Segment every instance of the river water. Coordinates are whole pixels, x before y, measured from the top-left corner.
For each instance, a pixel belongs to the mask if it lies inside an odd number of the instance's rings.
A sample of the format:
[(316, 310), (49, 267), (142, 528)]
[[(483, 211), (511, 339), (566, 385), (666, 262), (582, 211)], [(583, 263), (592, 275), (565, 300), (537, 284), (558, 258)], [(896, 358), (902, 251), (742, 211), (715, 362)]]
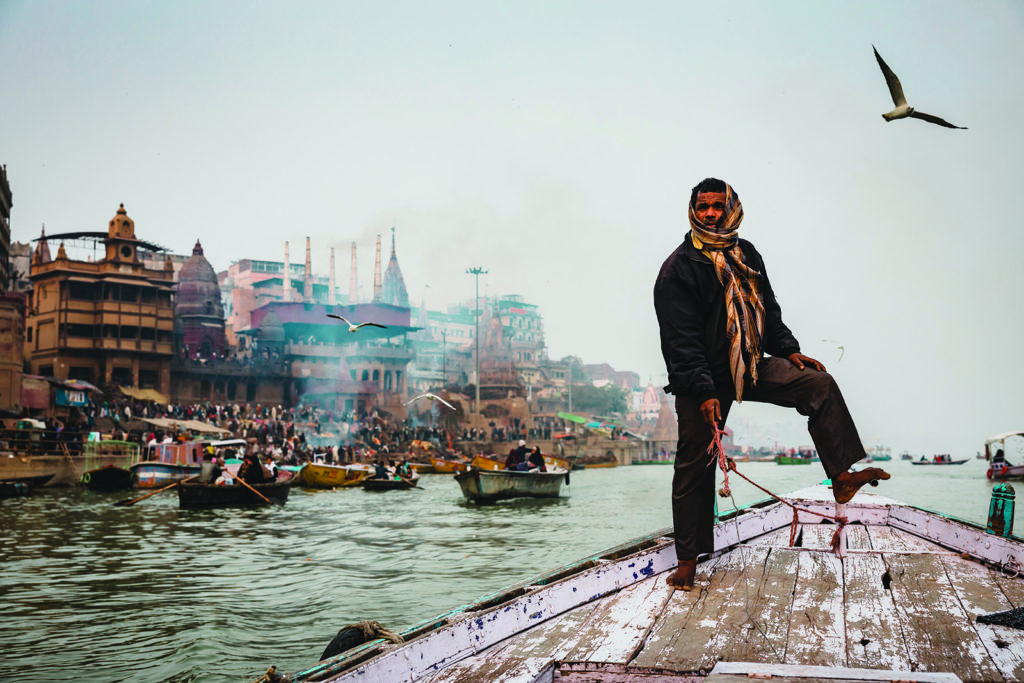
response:
[[(372, 494), (358, 489), (318, 492), (294, 489), (285, 507), (182, 512), (173, 490), (125, 508), (111, 504), (132, 494), (101, 494), (75, 489), (37, 491), (31, 498), (0, 501), (0, 606), (0, 676), (5, 682), (68, 679), (79, 681), (252, 681), (273, 664), (285, 672), (311, 667), (341, 626), (371, 618), (396, 631), (518, 581), (671, 524), (669, 496), (672, 467), (650, 465), (573, 472), (563, 498), (550, 501), (519, 500), (482, 508), (466, 503), (451, 475), (423, 475), (420, 489)], [(908, 503), (984, 524), (992, 485), (984, 477), (985, 461), (972, 460), (961, 466), (914, 467), (907, 461), (884, 463), (894, 477), (874, 491)], [(820, 466), (778, 466), (771, 463), (740, 463), (742, 472), (781, 493), (812, 485), (824, 478)], [(735, 476), (731, 479), (737, 504), (745, 505), (765, 496)]]

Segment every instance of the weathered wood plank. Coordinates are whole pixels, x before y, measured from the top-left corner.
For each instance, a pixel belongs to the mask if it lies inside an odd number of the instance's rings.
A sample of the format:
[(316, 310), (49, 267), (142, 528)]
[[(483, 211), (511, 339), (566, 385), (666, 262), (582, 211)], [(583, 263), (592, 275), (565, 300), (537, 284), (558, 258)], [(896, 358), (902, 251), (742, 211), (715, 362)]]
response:
[(823, 550), (830, 550), (830, 545), (834, 534), (837, 528), (836, 524), (804, 524), (802, 527), (802, 538), (801, 547), (808, 549)]
[(625, 664), (638, 649), (657, 618), (661, 614), (674, 590), (665, 581), (666, 573), (625, 588), (619, 592), (601, 599), (579, 628), (572, 638), (574, 644), (562, 658), (571, 661), (593, 661)]
[(476, 683), (484, 680), (496, 683), (526, 682), (531, 683), (552, 660), (561, 657), (575, 641), (571, 640), (579, 628), (596, 607), (596, 603), (588, 603), (547, 621), (529, 630), (507, 639), (475, 655), (460, 661), (423, 680), (433, 683)]
[(911, 664), (896, 608), (890, 591), (885, 588), (882, 577), (888, 569), (881, 557), (874, 554), (850, 554), (844, 560), (845, 607), (846, 611), (846, 650), (847, 666), (858, 668), (901, 670), (911, 670)]
[(843, 591), (844, 583), (842, 561), (830, 552), (799, 552), (798, 573), (791, 613), (785, 663), (831, 666), (843, 666), (846, 662), (846, 654)]
[(790, 530), (789, 526), (787, 526), (749, 540), (747, 544), (753, 546), (763, 546), (788, 547), (789, 544)]
[(1012, 609), (1012, 605), (1000, 589), (990, 571), (977, 563), (957, 557), (943, 557), (942, 561), (949, 579), (969, 619), (985, 646), (989, 656), (1007, 680), (1016, 681), (1024, 680), (1024, 633), (1014, 628), (977, 623), (976, 616)]
[(922, 671), (951, 672), (966, 681), (1001, 681), (1002, 677), (989, 656), (983, 643), (969, 621), (946, 574), (939, 555), (895, 553), (882, 555), (891, 576), (891, 589), (913, 669)]
[(856, 524), (847, 526), (846, 531), (847, 548), (853, 550), (867, 550), (871, 549), (871, 543), (869, 534), (866, 525)]
[(905, 531), (886, 526), (869, 526), (868, 532), (873, 550), (903, 552), (951, 552), (936, 544)]
[(895, 680), (908, 683), (912, 682), (931, 683), (960, 683), (960, 679), (950, 673), (917, 672), (906, 670), (884, 670), (860, 668), (802, 665), (773, 664), (750, 662), (729, 662), (723, 661), (716, 665), (706, 681), (719, 680), (716, 676), (728, 676), (743, 675), (748, 682), (752, 678), (799, 682), (816, 681), (853, 681), (859, 683), (870, 681), (891, 683)]
[(993, 576), (1002, 591), (1015, 608), (1024, 606), (1024, 576), (1014, 577), (1003, 573), (997, 570), (993, 570)]
[(743, 567), (762, 567), (771, 549), (767, 547), (743, 548), (743, 555), (735, 550), (698, 566), (697, 583), (691, 592), (675, 591), (651, 632), (643, 649), (630, 664), (641, 667), (655, 667), (677, 671), (709, 670), (718, 659), (715, 653), (708, 650), (707, 644), (722, 625), (721, 617), (737, 599), (742, 600), (744, 574)]

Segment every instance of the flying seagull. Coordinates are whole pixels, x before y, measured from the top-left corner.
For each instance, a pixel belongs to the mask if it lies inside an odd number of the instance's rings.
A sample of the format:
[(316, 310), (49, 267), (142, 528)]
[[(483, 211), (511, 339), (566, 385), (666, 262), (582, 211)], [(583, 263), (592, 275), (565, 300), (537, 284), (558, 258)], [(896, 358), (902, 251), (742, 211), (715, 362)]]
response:
[(348, 320), (342, 316), (334, 314), (327, 314), (327, 317), (334, 318), (342, 321), (349, 326), (348, 330), (350, 333), (355, 332), (362, 327), (371, 326), (386, 329), (386, 326), (371, 322), (366, 322), (356, 325), (353, 324)]
[(836, 362), (841, 361), (845, 351), (844, 346), (836, 340), (822, 339), (823, 342), (835, 344), (840, 351), (840, 355), (838, 360)]
[(456, 408), (435, 394), (429, 393), (424, 393), (408, 401), (405, 405), (410, 405), (418, 400), (425, 399), (432, 401), (437, 401), (446, 406), (452, 410), (456, 410)]
[(896, 108), (881, 116), (887, 121), (909, 117), (919, 119), (948, 128), (961, 129), (966, 129), (966, 127), (961, 127), (950, 123), (936, 116), (916, 111), (914, 107), (908, 105), (899, 79), (884, 61), (873, 45), (874, 54), (886, 80), (891, 96)]

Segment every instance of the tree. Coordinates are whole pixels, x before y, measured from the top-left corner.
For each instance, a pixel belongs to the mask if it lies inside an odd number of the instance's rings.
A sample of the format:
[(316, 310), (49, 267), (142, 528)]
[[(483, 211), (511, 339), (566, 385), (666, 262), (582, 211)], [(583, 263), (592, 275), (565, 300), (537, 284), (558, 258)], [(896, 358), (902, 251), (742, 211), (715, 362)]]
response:
[(626, 391), (612, 382), (600, 388), (587, 384), (577, 384), (572, 385), (574, 412), (582, 412), (599, 415), (608, 415), (614, 413), (625, 413), (627, 405)]

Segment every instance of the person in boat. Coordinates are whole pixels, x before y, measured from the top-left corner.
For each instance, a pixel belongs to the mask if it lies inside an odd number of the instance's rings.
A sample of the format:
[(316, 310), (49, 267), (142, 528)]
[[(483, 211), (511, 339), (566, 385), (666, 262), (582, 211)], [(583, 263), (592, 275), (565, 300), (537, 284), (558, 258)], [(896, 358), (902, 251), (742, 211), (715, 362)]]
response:
[(272, 457), (267, 457), (266, 462), (264, 468), (268, 477), (269, 481), (276, 481), (278, 474), (278, 466)]
[(516, 470), (523, 461), (523, 457), (517, 448), (510, 449), (510, 450), (505, 462), (505, 470)]
[(250, 484), (258, 484), (263, 483), (266, 477), (261, 461), (256, 453), (248, 453), (243, 458), (243, 462), (238, 471), (238, 478)]
[(390, 479), (390, 473), (381, 460), (375, 461), (375, 470), (373, 478), (378, 479)]
[(1003, 449), (997, 449), (994, 455), (992, 460), (993, 464), (1001, 464), (1005, 462), (1005, 455)]
[(207, 447), (204, 452), (203, 461), (200, 468), (200, 480), (204, 483), (213, 483), (218, 476), (213, 474), (216, 463), (216, 459), (213, 454), (213, 447)]
[(837, 502), (846, 503), (866, 483), (890, 476), (878, 467), (851, 472), (850, 467), (867, 455), (838, 386), (820, 362), (801, 354), (799, 342), (784, 323), (762, 257), (751, 243), (738, 237), (744, 210), (734, 189), (722, 180), (707, 177), (692, 189), (688, 209), (690, 232), (660, 267), (653, 293), (668, 381), (665, 391), (674, 394), (679, 427), (672, 488), (672, 504), (678, 567), (668, 578), (669, 585), (685, 590), (692, 590), (698, 555), (713, 552), (715, 469), (709, 465), (708, 448), (717, 430), (723, 429), (733, 402), (748, 400), (792, 407), (808, 418), (809, 430)]
[(542, 472), (547, 472), (545, 460), (544, 459), (539, 447), (535, 446), (532, 450), (529, 457), (529, 462), (531, 469), (535, 468)]

